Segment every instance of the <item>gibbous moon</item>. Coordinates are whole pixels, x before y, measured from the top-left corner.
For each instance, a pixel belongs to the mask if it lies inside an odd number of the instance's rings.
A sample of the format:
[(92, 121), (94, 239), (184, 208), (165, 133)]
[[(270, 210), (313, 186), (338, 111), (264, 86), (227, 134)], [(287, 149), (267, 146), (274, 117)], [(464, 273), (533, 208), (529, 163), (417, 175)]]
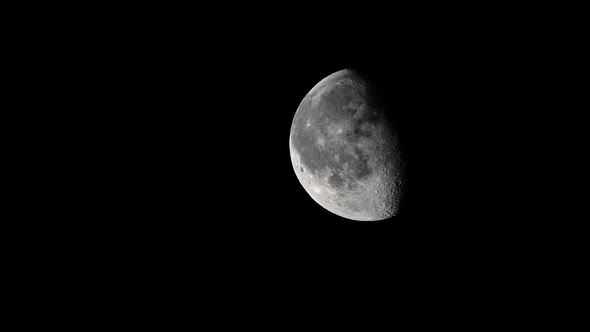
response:
[(293, 167), (299, 181), (312, 199), (324, 208), (338, 216), (359, 221), (370, 221), (387, 219), (397, 214), (403, 197), (404, 165), (399, 138), (390, 119), (390, 110), (385, 107), (379, 90), (361, 72), (345, 69), (332, 74), (322, 80), (309, 91), (300, 104), (293, 119), (290, 135), (290, 154)]

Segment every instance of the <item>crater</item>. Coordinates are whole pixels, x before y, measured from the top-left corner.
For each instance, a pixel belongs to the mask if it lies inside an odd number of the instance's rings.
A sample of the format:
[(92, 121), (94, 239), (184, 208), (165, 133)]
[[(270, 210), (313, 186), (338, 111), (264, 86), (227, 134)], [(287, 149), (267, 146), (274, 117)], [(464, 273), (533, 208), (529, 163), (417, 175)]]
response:
[(338, 189), (342, 188), (344, 184), (344, 180), (341, 178), (339, 174), (332, 174), (328, 179), (328, 183), (333, 187), (337, 189)]

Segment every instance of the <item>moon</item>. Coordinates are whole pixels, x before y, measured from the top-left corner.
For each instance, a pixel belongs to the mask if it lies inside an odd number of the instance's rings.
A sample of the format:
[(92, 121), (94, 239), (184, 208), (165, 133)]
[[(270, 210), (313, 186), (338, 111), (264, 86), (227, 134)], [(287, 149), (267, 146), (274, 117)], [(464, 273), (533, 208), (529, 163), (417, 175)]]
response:
[(390, 112), (383, 102), (383, 97), (378, 88), (362, 73), (354, 70), (344, 69), (327, 76), (314, 86), (301, 101), (292, 122), (289, 141), (291, 161), (298, 180), (313, 200), (327, 210), (341, 217), (358, 221), (374, 221), (387, 219), (397, 214), (403, 199), (405, 180), (405, 164), (398, 135), (390, 118)]

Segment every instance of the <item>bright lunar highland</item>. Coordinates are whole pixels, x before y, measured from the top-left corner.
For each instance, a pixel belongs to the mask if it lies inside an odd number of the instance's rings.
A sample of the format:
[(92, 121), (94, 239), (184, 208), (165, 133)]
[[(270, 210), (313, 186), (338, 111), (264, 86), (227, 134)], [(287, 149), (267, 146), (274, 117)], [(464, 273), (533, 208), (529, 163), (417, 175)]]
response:
[(404, 161), (399, 138), (391, 119), (391, 111), (385, 105), (383, 96), (377, 87), (360, 72), (346, 69), (332, 74), (322, 80), (311, 89), (303, 99), (297, 110), (292, 123), (289, 142), (292, 165), (299, 181), (307, 192), (319, 205), (338, 216), (359, 221), (371, 221), (387, 219), (397, 214), (403, 198), (405, 180)]

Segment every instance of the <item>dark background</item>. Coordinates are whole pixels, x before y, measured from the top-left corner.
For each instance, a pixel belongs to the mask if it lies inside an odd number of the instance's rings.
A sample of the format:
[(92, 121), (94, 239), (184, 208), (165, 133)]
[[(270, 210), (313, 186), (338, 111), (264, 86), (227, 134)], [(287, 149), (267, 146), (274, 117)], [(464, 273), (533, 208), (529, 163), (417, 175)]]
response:
[[(30, 38), (20, 39), (21, 44), (34, 46), (22, 56), (31, 74), (23, 72), (22, 79), (38, 88), (21, 100), (40, 102), (41, 108), (23, 107), (26, 120), (44, 129), (42, 139), (33, 140), (35, 163), (26, 164), (35, 185), (21, 187), (45, 205), (28, 204), (20, 211), (42, 215), (24, 223), (26, 237), (40, 244), (31, 249), (36, 271), (30, 284), (39, 285), (38, 275), (47, 276), (41, 288), (56, 289), (53, 278), (75, 291), (81, 299), (102, 298), (108, 306), (137, 307), (136, 303), (177, 306), (190, 311), (193, 303), (205, 302), (205, 315), (216, 312), (224, 322), (227, 311), (251, 316), (252, 311), (279, 318), (285, 302), (296, 308), (283, 311), (297, 315), (300, 308), (318, 307), (319, 316), (343, 303), (351, 309), (379, 306), (389, 318), (394, 303), (419, 314), (425, 305), (445, 314), (444, 307), (460, 316), (476, 316), (479, 307), (470, 304), (499, 302), (502, 309), (512, 304), (517, 315), (532, 302), (545, 303), (547, 281), (566, 259), (555, 250), (565, 239), (547, 201), (563, 193), (548, 191), (547, 185), (559, 180), (551, 167), (559, 158), (560, 147), (549, 139), (561, 124), (552, 121), (565, 103), (555, 86), (564, 82), (555, 75), (566, 70), (567, 56), (560, 57), (567, 34), (556, 32), (554, 16), (536, 14), (537, 7), (492, 9), (424, 6), (414, 9), (340, 5), (333, 8), (244, 6), (223, 8), (167, 8), (145, 4), (127, 8), (81, 9), (63, 19), (40, 12), (51, 24), (33, 29)], [(358, 223), (335, 216), (314, 202), (298, 181), (292, 169), (288, 144), (291, 122), (301, 100), (314, 85), (328, 75), (347, 67), (367, 73), (385, 93), (407, 157), (406, 202), (396, 217), (381, 223)]]
[[(362, 247), (386, 247), (378, 253), (396, 251), (389, 246), (436, 252), (438, 248), (481, 246), (482, 250), (501, 250), (496, 241), (519, 245), (524, 234), (535, 230), (526, 218), (531, 200), (529, 183), (532, 172), (523, 162), (534, 148), (530, 132), (550, 98), (540, 87), (550, 74), (544, 66), (551, 31), (508, 16), (500, 23), (484, 14), (449, 18), (427, 10), (411, 16), (362, 16), (353, 21), (312, 20), (308, 24), (289, 15), (223, 16), (208, 20), (177, 16), (134, 16), (134, 20), (120, 19), (116, 24), (80, 33), (80, 46), (70, 58), (80, 64), (79, 77), (97, 77), (87, 92), (98, 112), (92, 125), (104, 124), (96, 143), (108, 157), (97, 162), (106, 164), (97, 177), (114, 194), (101, 197), (106, 212), (128, 221), (119, 224), (123, 234), (143, 232), (164, 241), (189, 240), (195, 235), (223, 242), (226, 248), (259, 246), (295, 251), (330, 247), (341, 240)], [(408, 171), (406, 201), (398, 216), (388, 221), (364, 225), (335, 216), (317, 205), (300, 185), (291, 167), (288, 144), (291, 122), (301, 100), (314, 85), (329, 74), (347, 67), (368, 74), (385, 94), (407, 155)]]
[[(203, 265), (230, 269), (281, 270), (299, 266), (304, 270), (325, 269), (332, 264), (361, 264), (347, 273), (389, 275), (392, 264), (429, 274), (438, 269), (479, 269), (493, 263), (521, 267), (547, 257), (541, 253), (554, 247), (546, 237), (555, 225), (547, 222), (536, 198), (543, 193), (539, 173), (528, 157), (541, 146), (534, 130), (551, 97), (540, 87), (550, 74), (543, 64), (547, 55), (546, 33), (515, 22), (498, 24), (479, 16), (452, 21), (434, 14), (427, 17), (401, 17), (397, 20), (373, 17), (347, 24), (338, 21), (326, 27), (317, 22), (283, 21), (281, 17), (222, 19), (203, 22), (192, 19), (139, 19), (110, 30), (86, 35), (73, 60), (81, 62), (79, 77), (97, 77), (91, 88), (83, 87), (84, 104), (91, 99), (95, 117), (88, 120), (95, 146), (99, 153), (90, 155), (95, 199), (85, 199), (80, 214), (96, 220), (86, 233), (90, 238), (99, 234), (114, 248), (140, 262), (161, 259), (170, 264), (199, 260)], [(291, 165), (288, 143), (293, 116), (305, 94), (324, 77), (347, 67), (367, 73), (384, 92), (407, 156), (406, 202), (396, 217), (384, 222), (363, 224), (335, 216), (315, 203), (297, 180)]]

